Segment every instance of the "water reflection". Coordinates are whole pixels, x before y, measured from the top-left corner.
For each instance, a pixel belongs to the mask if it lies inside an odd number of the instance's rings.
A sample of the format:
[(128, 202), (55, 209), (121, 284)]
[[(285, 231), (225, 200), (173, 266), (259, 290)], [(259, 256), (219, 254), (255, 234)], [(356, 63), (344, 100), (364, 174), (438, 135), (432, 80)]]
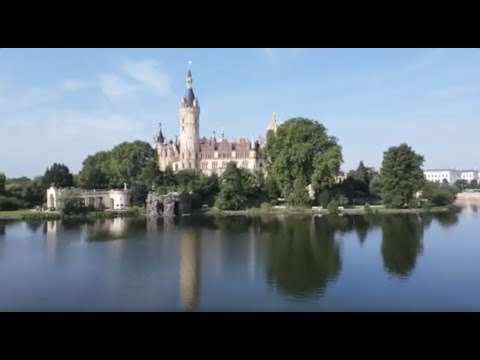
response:
[(268, 232), (267, 257), (267, 277), (270, 284), (276, 288), (279, 292), (295, 299), (303, 299), (313, 296), (321, 296), (325, 290), (329, 282), (337, 278), (341, 269), (341, 260), (339, 247), (334, 237), (338, 223), (345, 225), (349, 223), (338, 217), (309, 218), (294, 218), (290, 217), (282, 221), (274, 221), (269, 227)]
[(6, 228), (7, 222), (3, 221), (0, 220), (0, 237), (4, 236), (6, 233)]
[(193, 311), (197, 309), (199, 300), (200, 278), (200, 265), (201, 261), (200, 254), (200, 242), (197, 230), (192, 229), (190, 230), (186, 230), (182, 235), (181, 241), (180, 264), (180, 295), (181, 309), (184, 311)]
[(394, 277), (398, 277), (402, 279), (408, 278), (412, 271), (414, 270), (417, 258), (421, 253), (423, 249), (422, 239), (424, 226), (419, 218), (415, 215), (404, 215), (400, 216), (384, 216), (381, 223), (382, 231), (382, 240), (381, 251), (385, 270)]
[[(105, 219), (87, 222), (49, 221), (41, 223), (19, 223), (10, 229), (8, 223), (0, 222), (0, 264), (17, 256), (21, 261), (10, 260), (12, 269), (20, 263), (28, 270), (32, 259), (42, 259), (29, 269), (41, 279), (51, 277), (50, 288), (62, 295), (63, 287), (73, 288), (88, 300), (93, 292), (104, 299), (102, 305), (112, 303), (116, 306), (161, 307), (191, 311), (231, 307), (236, 310), (246, 304), (254, 309), (262, 301), (272, 301), (277, 307), (287, 303), (297, 308), (310, 302), (320, 307), (333, 302), (327, 300), (327, 296), (339, 296), (348, 289), (347, 297), (359, 288), (374, 295), (376, 289), (368, 289), (368, 282), (362, 283), (356, 282), (352, 287), (338, 286), (331, 292), (333, 283), (351, 280), (352, 269), (385, 281), (385, 277), (406, 280), (413, 275), (424, 251), (424, 235), (430, 226), (441, 233), (458, 224), (460, 219), (457, 213), (439, 213), (435, 214), (335, 216), (312, 217), (308, 216), (278, 216), (192, 217), (176, 219)], [(44, 261), (44, 257), (31, 255), (20, 247), (31, 242), (33, 251), (48, 255), (54, 262)], [(371, 256), (366, 263), (357, 258), (351, 264), (352, 258), (366, 255)], [(25, 237), (25, 232), (35, 235)], [(44, 235), (39, 231), (43, 226)]]

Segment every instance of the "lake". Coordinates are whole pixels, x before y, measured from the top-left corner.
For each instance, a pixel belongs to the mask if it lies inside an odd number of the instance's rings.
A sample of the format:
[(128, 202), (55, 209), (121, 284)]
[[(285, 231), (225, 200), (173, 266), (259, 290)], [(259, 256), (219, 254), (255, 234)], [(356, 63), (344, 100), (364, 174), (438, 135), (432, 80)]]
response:
[(373, 215), (330, 217), (292, 216), (198, 216), (175, 219), (106, 219), (87, 223), (60, 221), (28, 222), (18, 221), (0, 222), (0, 311), (476, 311), (480, 310), (480, 220), (477, 205), (468, 205), (459, 213), (400, 215)]

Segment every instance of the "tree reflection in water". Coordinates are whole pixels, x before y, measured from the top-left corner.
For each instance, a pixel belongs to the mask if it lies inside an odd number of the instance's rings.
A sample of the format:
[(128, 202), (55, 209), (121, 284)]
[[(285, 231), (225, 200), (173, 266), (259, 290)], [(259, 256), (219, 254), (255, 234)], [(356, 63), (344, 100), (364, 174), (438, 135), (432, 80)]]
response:
[(276, 221), (273, 226), (269, 226), (267, 252), (267, 276), (269, 283), (280, 292), (297, 299), (304, 299), (314, 296), (322, 296), (329, 282), (337, 278), (341, 269), (341, 260), (339, 247), (334, 238), (335, 232), (348, 224), (348, 219), (339, 217), (309, 218), (288, 217), (283, 221)]

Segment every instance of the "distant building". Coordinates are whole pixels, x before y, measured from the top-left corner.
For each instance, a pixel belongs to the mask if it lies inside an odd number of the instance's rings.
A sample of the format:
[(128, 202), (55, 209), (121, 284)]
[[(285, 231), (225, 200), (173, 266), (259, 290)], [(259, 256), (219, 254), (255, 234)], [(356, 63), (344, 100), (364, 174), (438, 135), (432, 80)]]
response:
[[(158, 133), (154, 139), (159, 161), (159, 170), (164, 171), (169, 167), (175, 172), (185, 169), (194, 169), (206, 175), (214, 173), (221, 174), (229, 162), (233, 161), (240, 167), (252, 170), (264, 168), (263, 148), (266, 142), (265, 138), (261, 137), (248, 139), (241, 138), (236, 141), (230, 141), (224, 138), (223, 130), (218, 140), (214, 131), (212, 137), (200, 137), (200, 106), (198, 98), (194, 95), (192, 74), (189, 69), (186, 80), (186, 91), (180, 106), (180, 138), (167, 140), (162, 132), (161, 125)], [(268, 130), (277, 131), (278, 124), (274, 114), (272, 122)]]
[(459, 180), (466, 180), (469, 182), (474, 179), (479, 179), (479, 171), (475, 170), (469, 170), (447, 169), (433, 169), (431, 170), (425, 170), (424, 173), (425, 177), (428, 181), (435, 182), (441, 182), (445, 179), (452, 184)]
[(461, 174), (461, 178), (468, 181), (469, 182), (473, 180), (478, 180), (479, 176), (480, 176), (479, 171), (475, 170), (463, 170)]
[(51, 186), (47, 191), (47, 207), (58, 209), (62, 206), (63, 197), (67, 194), (76, 197), (81, 198), (86, 206), (92, 206), (96, 208), (100, 208), (114, 210), (119, 210), (124, 209), (130, 206), (131, 196), (131, 190), (127, 189), (126, 184), (123, 190), (90, 190), (68, 189), (62, 189)]

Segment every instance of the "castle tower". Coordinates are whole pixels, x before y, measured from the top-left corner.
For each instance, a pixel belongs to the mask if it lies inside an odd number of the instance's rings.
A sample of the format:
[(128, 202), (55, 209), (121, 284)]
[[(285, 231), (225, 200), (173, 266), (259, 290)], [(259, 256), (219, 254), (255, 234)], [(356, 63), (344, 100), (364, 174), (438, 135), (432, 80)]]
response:
[(193, 81), (190, 69), (189, 69), (186, 80), (186, 91), (181, 103), (180, 112), (180, 169), (195, 169), (199, 168), (200, 147), (199, 136), (199, 122), (200, 108), (198, 100), (194, 94), (192, 86)]

